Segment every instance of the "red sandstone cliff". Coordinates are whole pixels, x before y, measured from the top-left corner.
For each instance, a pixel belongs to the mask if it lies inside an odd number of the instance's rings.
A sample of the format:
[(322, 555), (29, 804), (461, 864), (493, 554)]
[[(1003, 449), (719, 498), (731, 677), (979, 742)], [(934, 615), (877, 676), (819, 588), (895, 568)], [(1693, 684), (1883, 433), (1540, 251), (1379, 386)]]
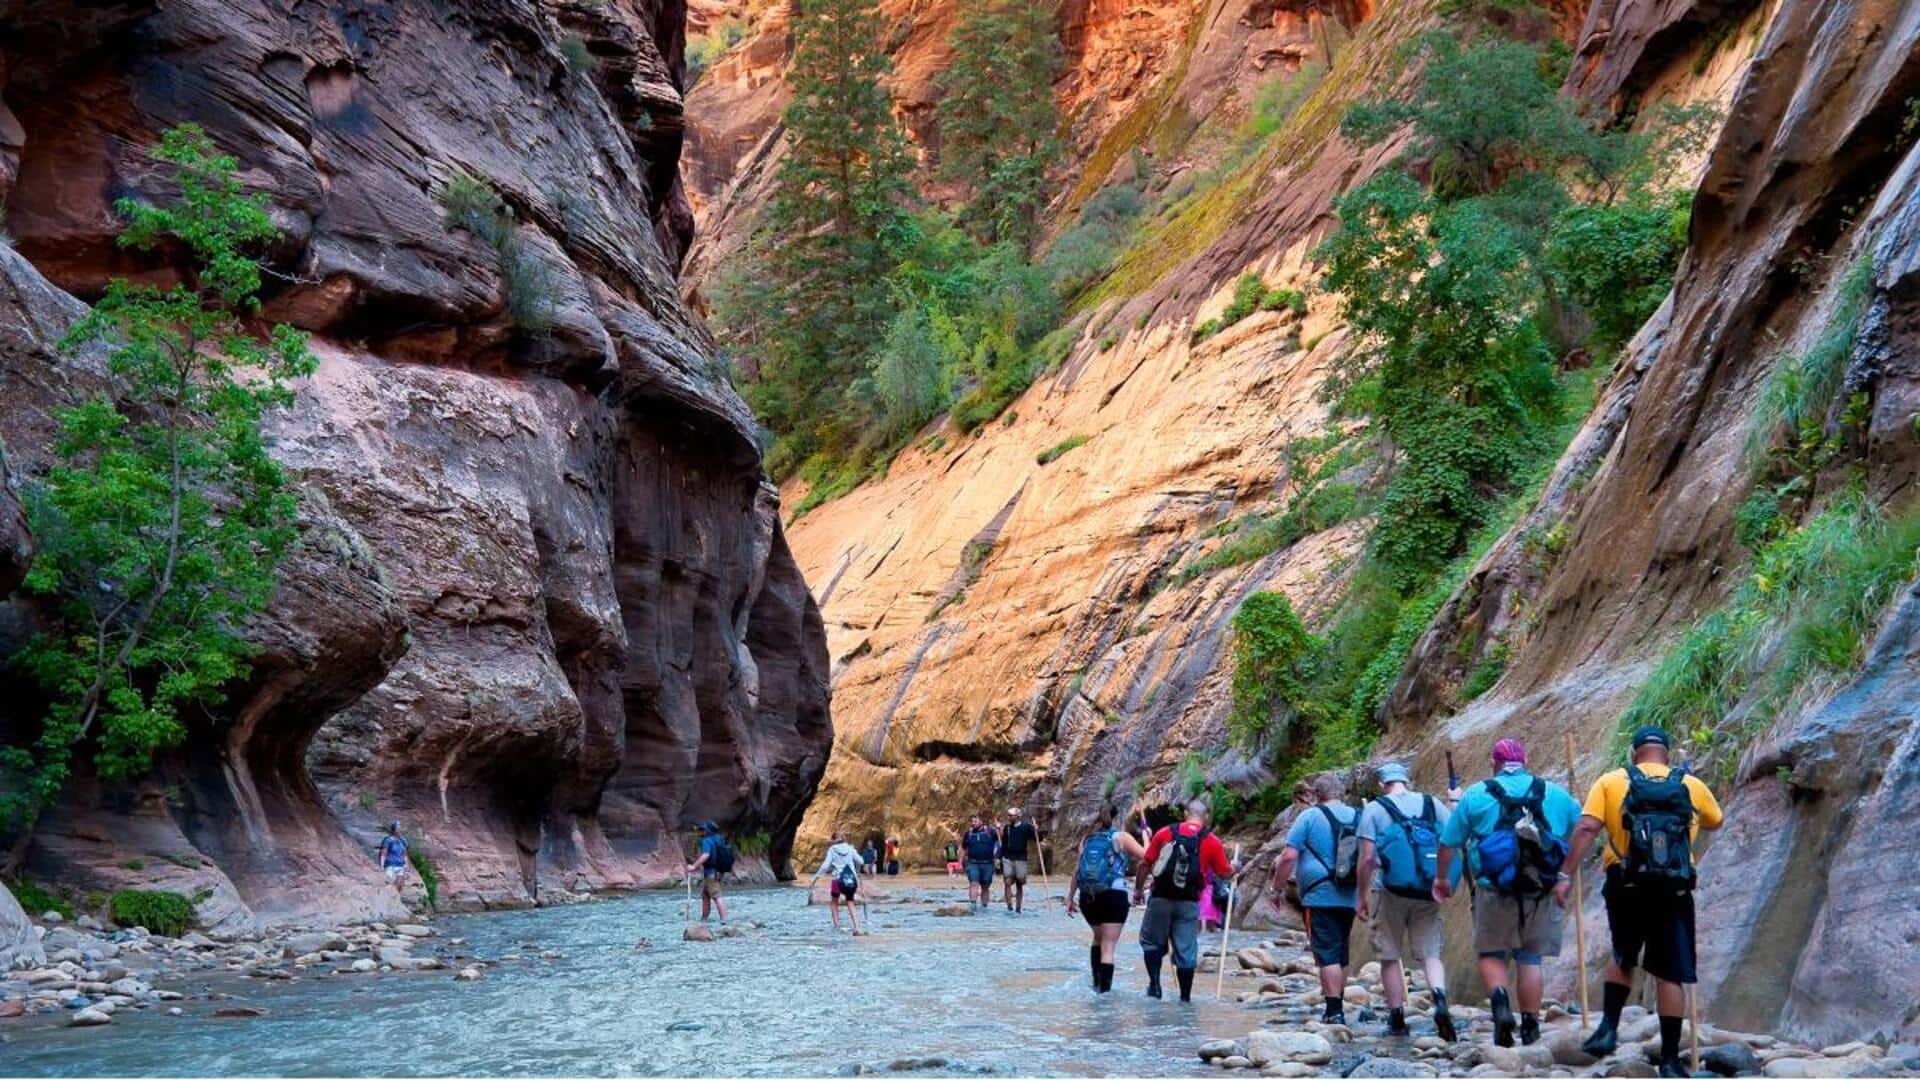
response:
[[(250, 631), (265, 649), (247, 686), (135, 791), (99, 791), (82, 779), (37, 829), (28, 872), (91, 889), (134, 885), (214, 892), (200, 913), (211, 925), (391, 912), (366, 851), (386, 818), (402, 819), (438, 864), (443, 898), (461, 904), (524, 905), (545, 889), (632, 886), (679, 875), (680, 832), (705, 817), (769, 838), (771, 863), (784, 870), (793, 831), (823, 768), (830, 731), (821, 620), (780, 530), (776, 493), (763, 481), (752, 419), (710, 357), (707, 333), (679, 302), (676, 269), (692, 229), (677, 183), (683, 9), (678, 0), (353, 4), (124, 2), (112, 5), (0, 3), (0, 200), (12, 246), (0, 245), (0, 428), (16, 478), (44, 466), (49, 410), (93, 385), (97, 364), (57, 357), (50, 345), (110, 276), (161, 270), (113, 248), (113, 199), (164, 194), (143, 150), (165, 127), (192, 120), (242, 161), (245, 182), (270, 194), (280, 230), (264, 314), (311, 331), (322, 365), (271, 434), (302, 488), (304, 534), (268, 611)], [(486, 180), (504, 199), (551, 289), (552, 331), (535, 336), (513, 331), (495, 251), (445, 222), (435, 194), (457, 169)], [(10, 585), (23, 550), (11, 499), (0, 499), (0, 578)], [(0, 606), (0, 653), (24, 631), (29, 611)], [(31, 715), (9, 712), (0, 731), (30, 731)]]

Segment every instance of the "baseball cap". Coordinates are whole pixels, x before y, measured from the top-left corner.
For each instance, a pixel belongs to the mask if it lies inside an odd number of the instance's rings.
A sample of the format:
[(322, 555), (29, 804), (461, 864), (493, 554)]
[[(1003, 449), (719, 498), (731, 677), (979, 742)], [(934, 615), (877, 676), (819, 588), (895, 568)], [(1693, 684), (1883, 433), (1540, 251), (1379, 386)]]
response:
[(1379, 766), (1376, 770), (1376, 776), (1382, 784), (1397, 782), (1404, 783), (1410, 783), (1409, 771), (1402, 763), (1391, 762)]
[(1632, 738), (1632, 748), (1637, 749), (1646, 745), (1658, 745), (1664, 747), (1670, 747), (1670, 742), (1666, 732), (1661, 727), (1649, 725), (1638, 728)]

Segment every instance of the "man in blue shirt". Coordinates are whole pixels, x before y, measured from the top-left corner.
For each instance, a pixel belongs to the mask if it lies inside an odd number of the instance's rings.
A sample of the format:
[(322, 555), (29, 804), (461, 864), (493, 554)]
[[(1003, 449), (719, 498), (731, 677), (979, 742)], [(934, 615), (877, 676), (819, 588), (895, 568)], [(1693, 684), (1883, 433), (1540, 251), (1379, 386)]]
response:
[(719, 849), (725, 842), (717, 822), (707, 821), (701, 827), (703, 834), (699, 847), (700, 853), (694, 862), (687, 867), (688, 873), (701, 872), (701, 919), (704, 923), (716, 910), (723, 927), (728, 919), (722, 896), (721, 875), (716, 865)]
[(400, 821), (391, 821), (388, 829), (379, 846), (378, 855), (387, 881), (399, 891), (402, 887), (409, 863), (409, 843), (401, 834)]
[(971, 818), (969, 829), (962, 838), (965, 862), (965, 873), (969, 888), (969, 900), (976, 910), (984, 911), (991, 901), (991, 887), (996, 862), (1000, 853), (999, 833), (985, 824), (983, 817), (977, 814)]
[(1311, 951), (1318, 968), (1324, 997), (1323, 1023), (1344, 1025), (1345, 968), (1349, 962), (1349, 940), (1356, 913), (1358, 840), (1356, 834), (1359, 812), (1342, 802), (1343, 785), (1333, 773), (1315, 776), (1311, 784), (1317, 805), (1299, 814), (1290, 830), (1277, 869), (1278, 878), (1294, 877), (1305, 912)]
[(1539, 1013), (1543, 993), (1542, 957), (1558, 955), (1565, 911), (1552, 895), (1582, 808), (1567, 789), (1531, 775), (1526, 768), (1526, 751), (1518, 740), (1502, 738), (1490, 753), (1495, 775), (1468, 790), (1443, 827), (1433, 898), (1442, 903), (1453, 893), (1449, 877), (1455, 849), (1463, 851), (1476, 885), (1473, 895), (1474, 932), (1480, 973), (1490, 992), (1496, 1045), (1513, 1046), (1515, 1019), (1508, 992), (1508, 960), (1515, 962), (1521, 1041), (1530, 1044), (1539, 1039)]

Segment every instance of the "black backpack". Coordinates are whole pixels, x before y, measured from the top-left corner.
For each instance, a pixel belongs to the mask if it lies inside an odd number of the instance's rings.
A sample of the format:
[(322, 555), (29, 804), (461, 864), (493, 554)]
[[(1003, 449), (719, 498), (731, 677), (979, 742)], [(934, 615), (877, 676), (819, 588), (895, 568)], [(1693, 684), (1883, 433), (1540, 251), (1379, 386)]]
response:
[(1170, 829), (1171, 837), (1157, 857), (1153, 872), (1154, 881), (1153, 896), (1169, 899), (1196, 901), (1200, 898), (1203, 881), (1200, 854), (1201, 845), (1210, 832), (1204, 829), (1194, 836), (1185, 835), (1177, 826)]
[(734, 869), (736, 858), (736, 853), (733, 847), (723, 838), (719, 838), (710, 852), (707, 865), (718, 875), (729, 873)]
[(1630, 885), (1660, 887), (1683, 892), (1693, 888), (1695, 875), (1691, 850), (1691, 833), (1694, 811), (1691, 794), (1685, 782), (1687, 771), (1681, 767), (1673, 767), (1664, 778), (1655, 780), (1634, 766), (1627, 767), (1628, 787), (1622, 806), (1622, 821), (1627, 837), (1627, 849), (1621, 861), (1623, 880)]
[(1357, 829), (1360, 812), (1354, 811), (1349, 819), (1343, 822), (1327, 805), (1317, 807), (1325, 817), (1331, 832), (1333, 857), (1330, 861), (1316, 851), (1311, 852), (1327, 871), (1327, 880), (1342, 889), (1354, 887), (1357, 880), (1358, 846)]

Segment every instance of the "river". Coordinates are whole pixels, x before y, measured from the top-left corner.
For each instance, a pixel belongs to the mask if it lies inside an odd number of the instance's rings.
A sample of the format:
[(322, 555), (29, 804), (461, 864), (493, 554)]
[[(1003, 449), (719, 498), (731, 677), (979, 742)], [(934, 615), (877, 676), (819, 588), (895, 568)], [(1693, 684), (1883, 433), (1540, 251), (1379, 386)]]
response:
[[(1036, 903), (1025, 916), (935, 917), (930, 900), (962, 897), (964, 890), (933, 879), (899, 880), (892, 902), (874, 904), (875, 933), (861, 938), (829, 933), (826, 911), (790, 887), (735, 891), (730, 913), (735, 923), (764, 922), (744, 936), (707, 943), (684, 942), (681, 894), (650, 894), (567, 907), (443, 917), (435, 922), (439, 942), (463, 936), (462, 953), (502, 961), (476, 983), (455, 982), (448, 973), (311, 977), (289, 982), (191, 979), (158, 984), (188, 993), (181, 1018), (157, 1009), (123, 1013), (108, 1027), (15, 1026), (0, 1053), (0, 1074), (29, 1076), (136, 1075), (450, 1076), (455, 1075), (833, 1075), (920, 1058), (916, 1075), (1203, 1075), (1195, 1050), (1204, 1038), (1241, 1035), (1258, 1024), (1241, 1006), (1212, 1002), (1210, 983), (1195, 1006), (1145, 999), (1134, 921), (1121, 944), (1115, 992), (1100, 998), (1088, 988), (1086, 927)], [(216, 989), (269, 1011), (251, 1019), (214, 1019), (212, 1011), (238, 1002), (206, 999)]]

